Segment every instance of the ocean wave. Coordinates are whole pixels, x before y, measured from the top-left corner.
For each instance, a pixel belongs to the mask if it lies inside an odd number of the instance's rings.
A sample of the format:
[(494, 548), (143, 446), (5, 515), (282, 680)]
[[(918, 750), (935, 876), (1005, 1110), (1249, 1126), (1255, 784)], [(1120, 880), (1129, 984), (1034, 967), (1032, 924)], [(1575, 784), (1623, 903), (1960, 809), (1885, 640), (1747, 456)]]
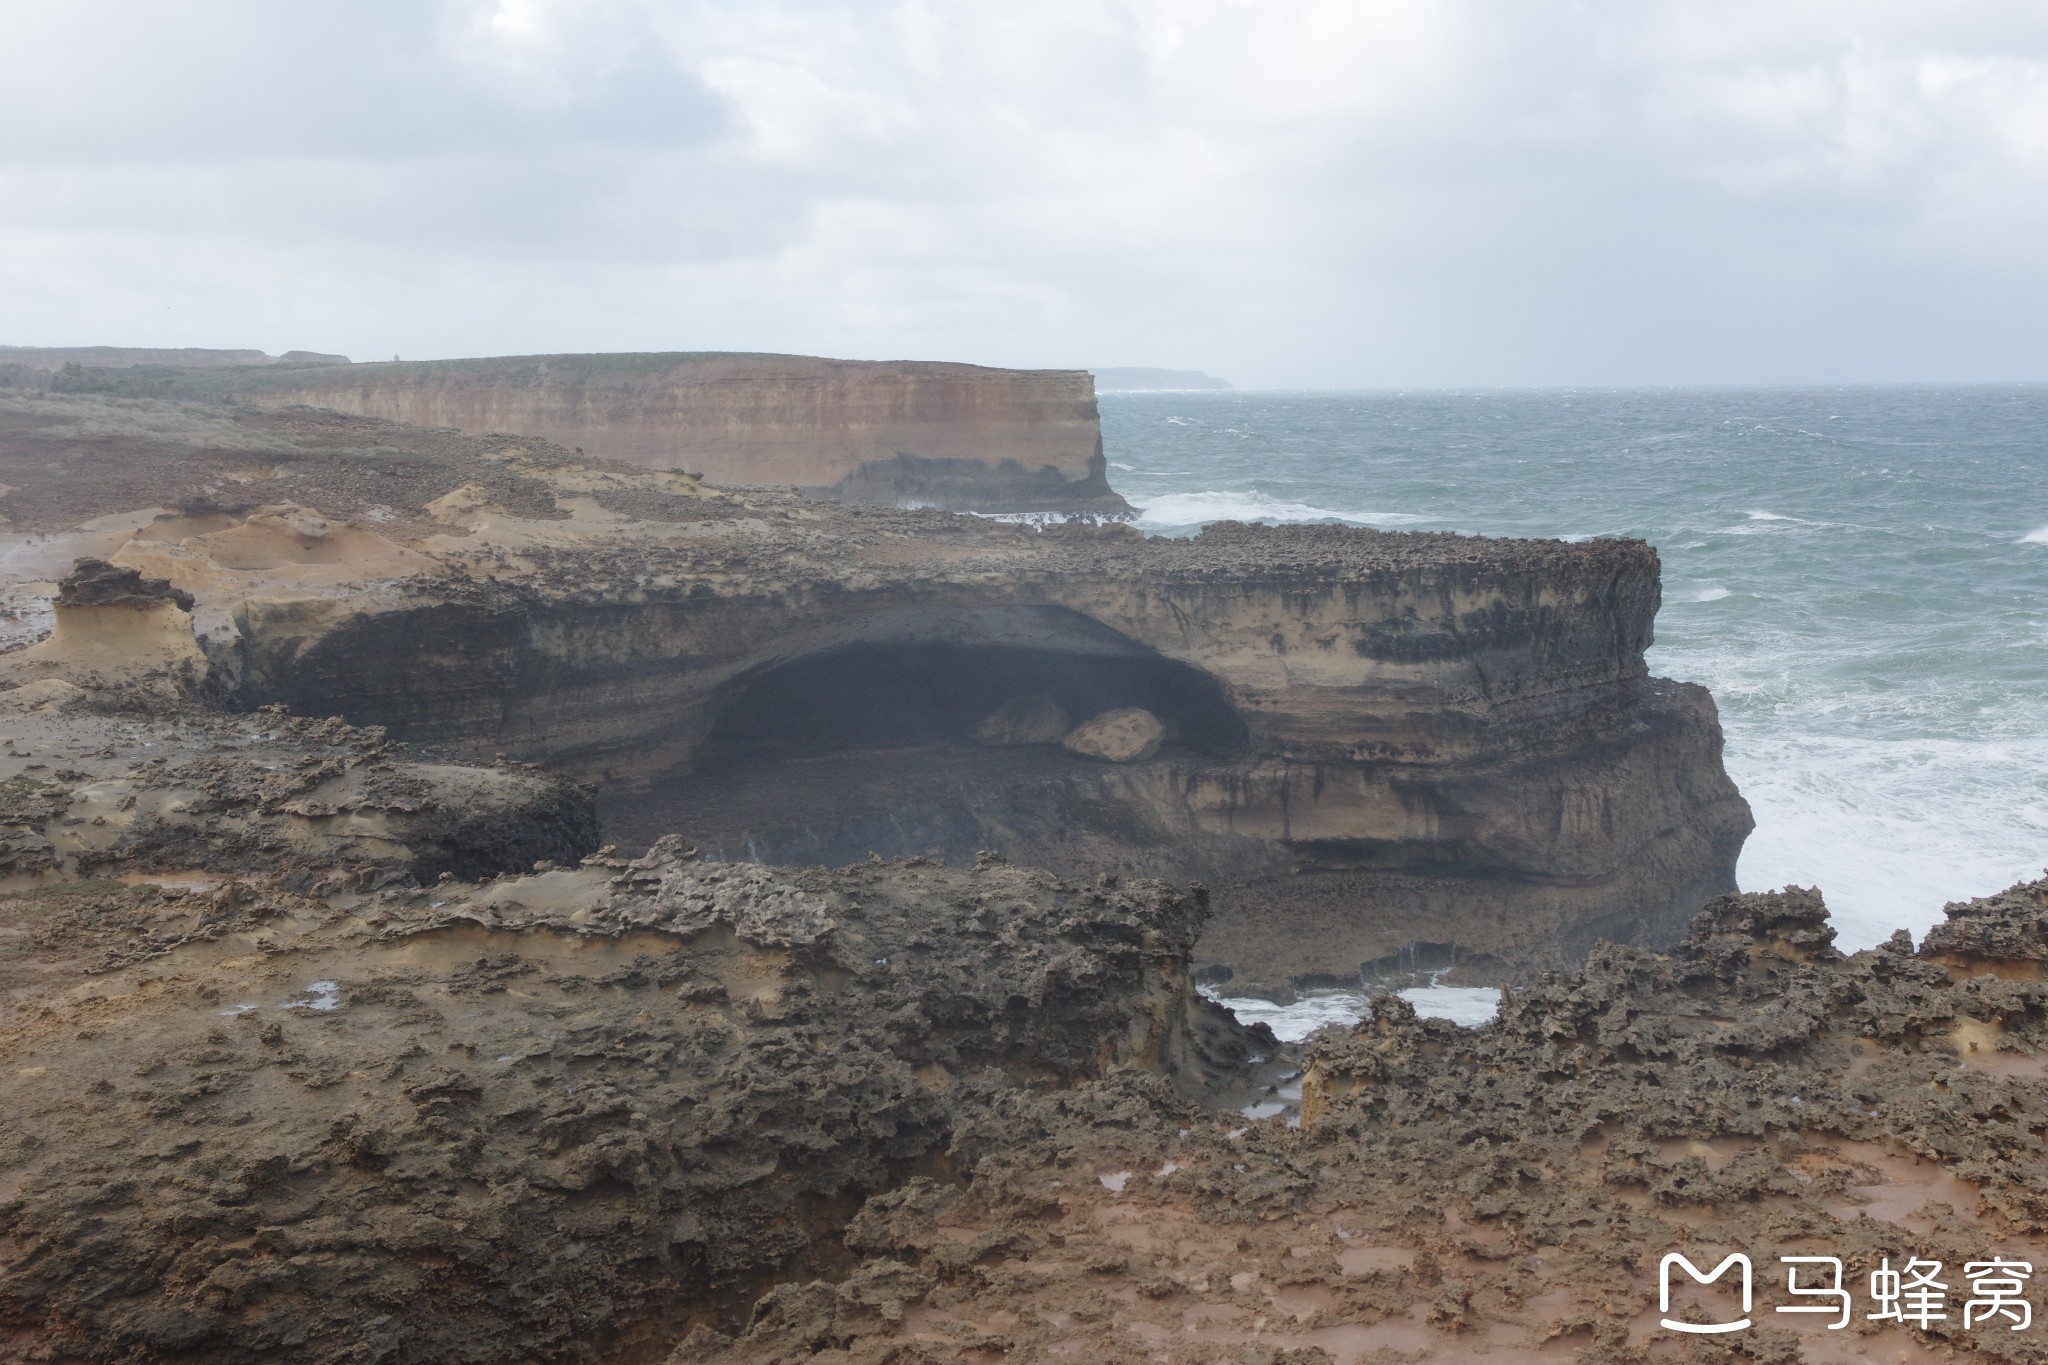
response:
[[(1369, 1012), (1371, 997), (1362, 990), (1332, 990), (1301, 993), (1292, 1004), (1282, 1005), (1260, 998), (1222, 996), (1216, 987), (1200, 987), (1201, 994), (1234, 1013), (1242, 1024), (1266, 1023), (1281, 1042), (1302, 1042), (1322, 1028), (1349, 1029)], [(1421, 1017), (1443, 1019), (1463, 1027), (1477, 1027), (1491, 1021), (1499, 1012), (1501, 997), (1498, 987), (1453, 987), (1433, 983), (1396, 991)]]
[(1758, 825), (1742, 852), (1737, 879), (1744, 890), (1765, 890), (1788, 884), (1817, 885), (1826, 897), (1844, 950), (1869, 947), (1902, 926), (1918, 936), (1938, 920), (1947, 901), (1989, 894), (2036, 875), (2048, 860), (2048, 842), (2032, 812), (2048, 805), (2048, 741), (2033, 733), (1985, 739), (1874, 739), (1858, 735), (1758, 734), (1738, 716), (1728, 736), (1729, 771), (1755, 812)]
[(1422, 515), (1388, 511), (1345, 511), (1280, 500), (1259, 492), (1216, 490), (1160, 496), (1143, 504), (1136, 524), (1144, 528), (1182, 527), (1223, 520), (1299, 523), (1333, 521), (1375, 526), (1405, 525), (1431, 520)]
[(1743, 514), (1752, 521), (1779, 522), (1805, 522), (1806, 519), (1764, 511), (1756, 511), (1752, 510)]
[(2017, 543), (2037, 543), (2048, 544), (2048, 525), (2045, 525), (2021, 537)]
[(1721, 600), (1731, 596), (1731, 591), (1723, 587), (1715, 586), (1709, 586), (1699, 590), (1691, 600), (1698, 603), (1703, 603)]

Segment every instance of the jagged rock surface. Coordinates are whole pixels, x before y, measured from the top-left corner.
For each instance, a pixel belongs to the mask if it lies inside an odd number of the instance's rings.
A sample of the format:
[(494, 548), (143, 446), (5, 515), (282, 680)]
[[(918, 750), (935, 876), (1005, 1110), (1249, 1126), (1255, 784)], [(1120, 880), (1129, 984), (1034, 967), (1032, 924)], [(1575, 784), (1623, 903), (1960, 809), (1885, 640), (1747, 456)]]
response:
[[(2048, 934), (2048, 881), (1961, 906), (1917, 954), (1907, 937), (1852, 956), (1836, 952), (1820, 896), (1800, 890), (1717, 900), (1670, 954), (1609, 947), (1576, 970), (1514, 993), (1495, 1024), (1472, 1030), (1422, 1018), (1392, 996), (1365, 1023), (1310, 1047), (1302, 1127), (1225, 1121), (1173, 1134), (1099, 1126), (1064, 1143), (1109, 1185), (1022, 1160), (984, 1165), (971, 1187), (914, 1186), (870, 1202), (845, 1239), (864, 1258), (849, 1269), (763, 1297), (745, 1333), (695, 1332), (670, 1365), (875, 1365), (983, 1350), (1022, 1360), (1346, 1362), (1576, 1359), (1584, 1365), (1661, 1365), (1703, 1361), (2046, 1360), (2048, 1347), (2006, 1318), (1964, 1326), (1965, 1264), (1997, 1255), (2039, 1266), (2048, 1260), (2048, 993), (2032, 948)], [(1726, 1250), (1745, 1250), (1756, 1266), (1753, 1328), (1706, 1343), (1660, 1327), (1658, 1261), (1673, 1250), (1711, 1267)], [(1945, 1317), (1920, 1330), (1871, 1318), (1868, 1272), (1914, 1256), (1944, 1265)], [(1789, 1296), (1780, 1255), (1840, 1256), (1853, 1319), (1777, 1313), (1816, 1302)], [(2024, 950), (1954, 967), (1955, 938), (1994, 922)], [(1725, 1321), (1741, 1311), (1729, 1294), (1675, 1306), (1695, 1322)]]
[[(258, 885), (202, 905), (153, 887), (75, 897), (65, 921), (113, 958), (140, 926), (212, 917), (209, 942), (156, 955), (0, 1015), (0, 1055), (15, 1081), (0, 1126), (0, 1347), (51, 1360), (365, 1361), (659, 1360), (694, 1321), (741, 1327), (740, 1307), (775, 1277), (832, 1267), (839, 1232), (868, 1195), (954, 1169), (956, 1134), (994, 1129), (1043, 1090), (1158, 1123), (1195, 1121), (1183, 1098), (1241, 1063), (1254, 1040), (1190, 990), (1187, 958), (1204, 909), (1199, 897), (1152, 884), (1078, 887), (989, 859), (971, 872), (905, 864), (794, 872), (702, 863), (670, 841), (640, 860), (610, 859), (482, 885), (309, 899)], [(45, 900), (14, 912), (58, 918), (64, 904)]]
[(275, 711), (248, 717), (220, 715), (193, 704), (86, 689), (56, 679), (0, 691), (0, 887), (119, 875), (274, 872), (303, 887), (325, 880), (368, 884), (525, 870), (537, 859), (574, 860), (600, 843), (592, 793), (569, 780), (523, 766), (486, 768), (427, 759), (391, 742), (380, 728), (359, 729), (336, 717), (309, 720)]
[(146, 578), (136, 569), (116, 566), (88, 556), (77, 561), (72, 570), (59, 584), (54, 604), (60, 610), (65, 608), (118, 606), (151, 607), (168, 603), (188, 613), (196, 603), (191, 594), (175, 588), (166, 579)]

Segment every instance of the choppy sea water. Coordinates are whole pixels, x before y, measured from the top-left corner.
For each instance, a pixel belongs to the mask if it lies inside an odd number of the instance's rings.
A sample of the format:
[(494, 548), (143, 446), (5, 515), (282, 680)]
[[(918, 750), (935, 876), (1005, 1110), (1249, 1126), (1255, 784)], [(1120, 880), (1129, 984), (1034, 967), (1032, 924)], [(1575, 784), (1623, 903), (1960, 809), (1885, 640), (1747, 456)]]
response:
[[(1153, 534), (1188, 534), (1210, 520), (1318, 521), (1515, 536), (1642, 536), (1660, 549), (1665, 598), (1650, 663), (1657, 674), (1707, 684), (1720, 704), (1730, 770), (1758, 818), (1737, 872), (1743, 889), (1819, 885), (1847, 950), (1936, 923), (1944, 902), (1999, 890), (2048, 866), (2048, 385), (1549, 391), (1109, 394), (1100, 401), (1112, 484), (1142, 510), (1138, 526)], [(1298, 1009), (1336, 1017), (1362, 1001), (1319, 997)], [(1423, 1010), (1470, 1016), (1473, 1003), (1422, 996)]]

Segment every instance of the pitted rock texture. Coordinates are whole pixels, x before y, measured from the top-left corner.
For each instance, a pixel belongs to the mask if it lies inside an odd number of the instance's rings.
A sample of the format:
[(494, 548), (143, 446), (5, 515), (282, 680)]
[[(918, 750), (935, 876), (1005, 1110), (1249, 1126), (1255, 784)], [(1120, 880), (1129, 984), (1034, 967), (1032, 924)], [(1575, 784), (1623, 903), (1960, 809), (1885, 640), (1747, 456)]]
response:
[[(2040, 1266), (2048, 1259), (2048, 992), (2031, 956), (1983, 961), (1968, 975), (1905, 939), (1850, 956), (1836, 952), (1819, 895), (1798, 890), (1717, 900), (1672, 953), (1606, 948), (1578, 970), (1514, 993), (1498, 1022), (1475, 1030), (1422, 1019), (1392, 996), (1362, 1025), (1309, 1046), (1302, 1127), (1227, 1117), (1170, 1134), (1103, 1120), (1067, 1131), (1053, 1163), (1027, 1137), (965, 1187), (918, 1183), (870, 1200), (843, 1239), (862, 1258), (849, 1268), (762, 1297), (745, 1332), (699, 1328), (670, 1356), (671, 1365), (850, 1365), (978, 1359), (1221, 1362), (1578, 1361), (1587, 1365), (2048, 1359), (2040, 1334), (2000, 1319), (1964, 1327), (1965, 1265), (1996, 1255)], [(1747, 1251), (1757, 1268), (1752, 1329), (1709, 1341), (1660, 1326), (1658, 1262), (1674, 1250), (1709, 1268), (1728, 1250)], [(1914, 1257), (1942, 1262), (1946, 1317), (1920, 1329), (1871, 1319), (1868, 1272)], [(1853, 1318), (1776, 1312), (1815, 1303), (1788, 1295), (1781, 1255), (1840, 1256)], [(2034, 941), (2048, 882), (1951, 910), (1951, 924), (1994, 917)], [(1677, 1296), (1676, 1316), (1708, 1324), (1738, 1315), (1732, 1296)]]
[(592, 793), (571, 781), (522, 766), (479, 767), (427, 759), (375, 729), (359, 729), (336, 717), (314, 720), (273, 712), (228, 717), (188, 702), (85, 688), (52, 678), (0, 692), (0, 887), (22, 888), (75, 878), (168, 874), (208, 877), (267, 870), (299, 886), (430, 881), (444, 873), (475, 877), (530, 868), (536, 859), (575, 860), (600, 843)]
[(744, 1327), (743, 1306), (772, 1281), (845, 1263), (838, 1236), (866, 1198), (921, 1174), (947, 1178), (1015, 1114), (1072, 1101), (1159, 1125), (1200, 1121), (1184, 1097), (1239, 1065), (1256, 1040), (1189, 989), (1186, 959), (1202, 914), (1201, 898), (1154, 885), (1078, 887), (989, 859), (971, 872), (899, 864), (800, 872), (701, 863), (670, 842), (638, 861), (614, 858), (481, 885), (309, 898), (257, 882), (224, 907), (151, 886), (5, 904), (10, 922), (101, 939), (106, 957), (144, 926), (212, 917), (213, 936), (14, 1006), (0, 1020), (0, 1054), (13, 1081), (0, 1135), (0, 1354), (48, 1360), (386, 1362), (659, 1361), (694, 1322)]
[[(673, 828), (724, 857), (819, 863), (923, 853), (959, 860), (984, 846), (1073, 875), (1196, 876), (1216, 890), (1218, 914), (1205, 958), (1247, 988), (1285, 990), (1291, 977), (1350, 977), (1423, 941), (1449, 945), (1483, 980), (1577, 957), (1598, 937), (1667, 941), (1705, 898), (1728, 890), (1750, 815), (1721, 768), (1718, 720), (1704, 690), (1649, 680), (1641, 658), (1658, 598), (1656, 555), (1638, 542), (1519, 542), (1325, 528), (1214, 527), (1187, 541), (1150, 541), (1120, 528), (1044, 530), (885, 510), (798, 511), (759, 498), (693, 523), (691, 539), (614, 552), (526, 550), (527, 576), (488, 583), (416, 580), (401, 596), (250, 599), (239, 614), (248, 698), (348, 713), (426, 739), (489, 735), (494, 745), (603, 780), (618, 794), (614, 837), (640, 843)], [(1175, 738), (1150, 757), (1107, 770), (1078, 757), (1049, 770), (1029, 747), (995, 762), (973, 728), (1023, 688), (1046, 691), (1073, 717), (1138, 706), (1167, 721)]]

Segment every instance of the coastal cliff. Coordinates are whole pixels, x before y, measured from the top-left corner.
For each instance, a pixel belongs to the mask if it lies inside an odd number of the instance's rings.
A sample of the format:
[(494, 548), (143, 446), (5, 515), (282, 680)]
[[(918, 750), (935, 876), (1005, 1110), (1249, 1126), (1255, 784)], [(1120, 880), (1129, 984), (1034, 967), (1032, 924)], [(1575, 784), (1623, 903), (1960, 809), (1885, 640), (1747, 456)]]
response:
[[(279, 597), (247, 601), (240, 614), (247, 699), (336, 712), (439, 743), (483, 742), (600, 783), (612, 835), (640, 842), (678, 831), (717, 856), (828, 864), (916, 852), (969, 860), (982, 847), (1064, 872), (1194, 876), (1213, 889), (1218, 913), (1201, 950), (1206, 971), (1250, 991), (1451, 967), (1483, 980), (1574, 960), (1599, 937), (1652, 942), (1674, 935), (1703, 899), (1729, 890), (1749, 813), (1721, 768), (1719, 724), (1705, 690), (1648, 678), (1642, 659), (1658, 597), (1656, 555), (1638, 541), (1567, 544), (1317, 528), (1214, 527), (1190, 541), (1151, 541), (1117, 530), (1057, 534), (908, 513), (835, 525), (778, 519), (777, 551), (763, 557), (752, 515), (699, 525), (686, 554), (565, 555), (522, 584), (447, 592), (425, 584), (385, 602)], [(1076, 719), (1136, 706), (1160, 718), (1172, 738), (1144, 761), (1105, 766), (1049, 746), (983, 747), (970, 731), (1012, 698), (1042, 693)]]
[[(1067, 876), (1194, 877), (1211, 889), (1214, 911), (1197, 966), (1242, 993), (1446, 970), (1485, 982), (1576, 961), (1597, 939), (1667, 942), (1706, 898), (1729, 890), (1750, 815), (1722, 769), (1715, 709), (1703, 689), (1649, 678), (1643, 659), (1660, 595), (1656, 552), (1636, 540), (1563, 542), (1222, 523), (1191, 539), (1149, 539), (1122, 525), (1033, 527), (930, 511), (842, 505), (595, 461), (528, 438), (476, 438), (309, 410), (178, 409), (182, 458), (164, 452), (172, 415), (151, 418), (151, 461), (98, 461), (83, 398), (20, 400), (46, 427), (22, 426), (0, 471), (21, 514), (72, 507), (79, 483), (48, 468), (106, 469), (138, 512), (24, 548), (23, 559), (75, 551), (163, 579), (188, 595), (212, 685), (245, 709), (277, 704), (481, 759), (503, 754), (596, 785), (604, 839), (639, 848), (674, 833), (725, 860), (837, 866), (879, 854), (970, 862), (984, 849)], [(1119, 751), (1082, 735), (1107, 717), (1127, 716), (1142, 737)], [(1007, 734), (993, 717), (1047, 716), (1043, 734)], [(24, 623), (42, 608), (26, 583), (14, 607)], [(143, 410), (103, 400), (101, 421)]]
[[(0, 397), (6, 559), (0, 582), (0, 1068), (0, 1357), (64, 1362), (541, 1360), (675, 1365), (1007, 1359), (1578, 1358), (1672, 1362), (1698, 1353), (1661, 1326), (1654, 1266), (1669, 1249), (1841, 1255), (1856, 1286), (1888, 1259), (2047, 1258), (2048, 881), (1951, 907), (1935, 933), (1843, 955), (1815, 891), (1720, 896), (1747, 825), (1705, 692), (1646, 673), (1660, 567), (1651, 547), (1220, 524), (1187, 541), (824, 502), (593, 460), (527, 438), (466, 436), (339, 414), (34, 393)], [(1445, 969), (1504, 986), (1493, 1022), (1462, 1029), (1379, 992), (1361, 1023), (1294, 1044), (1200, 997), (1203, 967), (1241, 991)], [(1999, 1324), (1936, 1321), (1914, 1338), (1867, 1318), (1845, 1339), (1762, 1280), (1747, 1359), (1885, 1346), (2031, 1360)]]
[(651, 353), (544, 356), (379, 364), (236, 375), (237, 393), (255, 402), (308, 404), (424, 426), (535, 436), (597, 456), (656, 469), (694, 471), (716, 484), (791, 486), (839, 500), (930, 506), (985, 512), (1128, 513), (1107, 483), (1092, 378), (1084, 371), (1024, 371), (935, 362), (860, 362), (780, 355)]

